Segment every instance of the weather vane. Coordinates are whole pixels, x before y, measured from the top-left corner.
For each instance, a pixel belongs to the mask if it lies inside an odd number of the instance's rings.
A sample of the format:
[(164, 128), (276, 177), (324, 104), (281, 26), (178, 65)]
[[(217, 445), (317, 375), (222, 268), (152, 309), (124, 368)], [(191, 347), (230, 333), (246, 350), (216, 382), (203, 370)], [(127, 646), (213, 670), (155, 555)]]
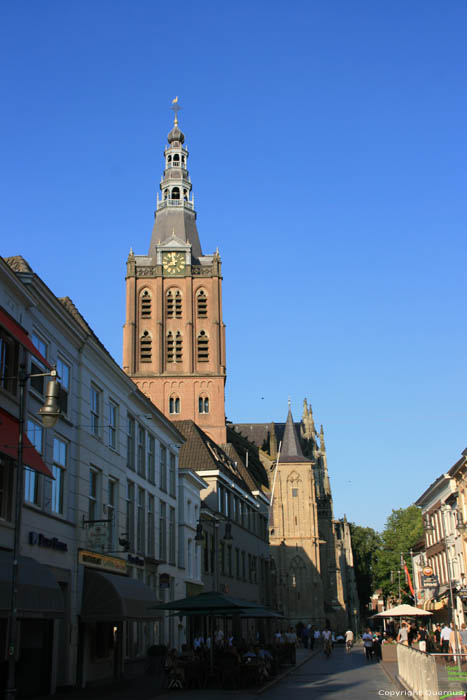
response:
[(176, 96), (172, 101), (172, 106), (171, 108), (175, 115), (174, 122), (175, 125), (178, 125), (178, 112), (180, 111), (181, 107), (178, 102), (178, 96)]

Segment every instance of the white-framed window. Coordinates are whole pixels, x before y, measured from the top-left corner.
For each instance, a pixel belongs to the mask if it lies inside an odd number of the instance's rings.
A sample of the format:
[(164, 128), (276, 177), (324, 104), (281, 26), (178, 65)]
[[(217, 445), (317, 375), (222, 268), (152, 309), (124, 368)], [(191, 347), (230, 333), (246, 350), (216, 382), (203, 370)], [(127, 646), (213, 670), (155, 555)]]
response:
[(147, 514), (147, 553), (149, 557), (155, 557), (155, 515), (154, 510), (155, 504), (155, 500), (153, 495), (148, 493)]
[(57, 372), (60, 378), (59, 380), (60, 388), (60, 410), (63, 415), (68, 415), (68, 401), (70, 389), (71, 372), (70, 365), (64, 361), (61, 357), (57, 357)]
[(166, 525), (166, 505), (164, 501), (160, 501), (159, 524), (159, 559), (164, 562), (167, 558), (167, 540)]
[(135, 537), (134, 539), (135, 529), (135, 486), (133, 482), (129, 481), (127, 483), (127, 514), (126, 525), (127, 537), (129, 544), (131, 550), (134, 550), (134, 545)]
[(135, 469), (135, 419), (128, 413), (127, 438), (127, 464), (128, 468), (134, 471)]
[(117, 404), (113, 401), (109, 399), (109, 418), (108, 439), (108, 443), (110, 448), (117, 451), (118, 438), (118, 430), (119, 408)]
[(146, 495), (144, 489), (138, 488), (137, 518), (137, 549), (138, 553), (144, 554), (145, 548), (145, 511)]
[(147, 440), (147, 478), (150, 483), (155, 484), (155, 440), (153, 436), (148, 433)]
[(169, 531), (168, 535), (169, 557), (169, 564), (175, 564), (176, 560), (176, 529), (175, 508), (171, 507), (169, 509)]
[(53, 460), (52, 471), (54, 478), (52, 481), (51, 511), (57, 514), (63, 515), (64, 511), (64, 487), (66, 472), (68, 457), (68, 444), (63, 440), (54, 436), (53, 445)]
[(94, 467), (89, 468), (89, 481), (88, 504), (88, 520), (93, 521), (99, 518), (98, 505), (98, 498), (100, 483), (99, 485), (100, 478), (99, 471)]
[[(48, 351), (48, 343), (35, 331), (33, 331), (30, 336), (33, 344), (44, 358), (47, 359)], [(31, 375), (30, 382), (30, 388), (42, 396), (44, 395), (45, 381), (45, 377), (41, 376), (35, 377)], [(44, 373), (46, 368), (35, 358), (31, 356), (31, 361), (30, 370), (32, 375)]]
[(91, 383), (90, 394), (90, 419), (91, 433), (97, 437), (101, 436), (100, 435), (101, 420), (102, 404), (102, 393), (99, 388), (92, 384)]
[(169, 452), (169, 493), (172, 497), (176, 497), (176, 459), (175, 455), (171, 452)]
[(15, 395), (17, 391), (18, 361), (19, 345), (17, 341), (2, 328), (0, 328), (0, 387), (11, 394)]
[(108, 491), (106, 509), (106, 517), (108, 521), (108, 549), (113, 550), (116, 545), (116, 534), (117, 530), (116, 513), (116, 509), (118, 502), (118, 480), (112, 477), (109, 477), (108, 484)]
[[(23, 455), (24, 467), (24, 500), (35, 505), (40, 505), (40, 475), (33, 469), (28, 466), (28, 451), (26, 448)], [(27, 423), (27, 436), (30, 441), (38, 453), (42, 455), (43, 447), (43, 427), (38, 423), (28, 418)]]
[(188, 539), (187, 544), (187, 574), (188, 578), (192, 578), (193, 574), (193, 543), (192, 539)]
[(140, 476), (145, 477), (146, 473), (146, 467), (145, 463), (146, 457), (146, 431), (142, 426), (138, 424), (137, 431), (138, 440), (137, 441), (137, 471)]
[(161, 444), (160, 447), (160, 490), (167, 492), (167, 450), (165, 446)]

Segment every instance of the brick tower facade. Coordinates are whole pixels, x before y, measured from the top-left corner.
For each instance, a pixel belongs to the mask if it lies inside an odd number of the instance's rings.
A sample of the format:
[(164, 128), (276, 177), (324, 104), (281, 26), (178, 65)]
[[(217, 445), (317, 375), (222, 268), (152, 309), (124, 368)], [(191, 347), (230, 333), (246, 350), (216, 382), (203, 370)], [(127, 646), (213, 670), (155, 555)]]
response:
[(203, 255), (198, 235), (191, 180), (187, 169), (188, 151), (184, 145), (185, 137), (179, 128), (175, 103), (175, 118), (164, 153), (165, 165), (158, 195), (154, 225), (148, 254), (143, 256), (130, 253), (127, 262), (126, 291), (126, 319), (123, 342), (123, 369), (166, 416), (175, 420), (193, 420), (218, 444), (226, 444), (225, 407), (224, 391), (226, 376), (225, 328), (222, 317), (222, 289), (221, 262), (219, 254)]

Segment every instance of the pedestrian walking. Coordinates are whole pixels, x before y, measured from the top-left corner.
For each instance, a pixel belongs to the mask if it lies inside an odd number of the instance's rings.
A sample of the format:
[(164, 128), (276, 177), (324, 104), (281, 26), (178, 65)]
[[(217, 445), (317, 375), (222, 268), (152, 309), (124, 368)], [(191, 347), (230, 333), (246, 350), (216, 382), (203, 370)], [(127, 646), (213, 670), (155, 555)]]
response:
[(365, 653), (367, 661), (371, 661), (373, 650), (373, 639), (370, 628), (366, 628), (368, 629), (363, 633), (362, 638), (364, 646)]
[(446, 622), (441, 631), (440, 640), (441, 638), (441, 650), (443, 654), (449, 654), (449, 642), (451, 633), (451, 629)]

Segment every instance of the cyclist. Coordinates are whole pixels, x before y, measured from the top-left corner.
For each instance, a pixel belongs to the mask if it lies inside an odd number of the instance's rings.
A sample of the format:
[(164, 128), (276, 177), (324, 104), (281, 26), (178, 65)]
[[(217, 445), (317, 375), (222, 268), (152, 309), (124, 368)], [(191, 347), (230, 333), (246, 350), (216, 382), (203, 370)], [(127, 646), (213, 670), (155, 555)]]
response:
[(345, 639), (346, 651), (350, 651), (353, 645), (354, 641), (354, 635), (353, 631), (349, 629), (349, 630), (346, 631), (345, 635)]
[(323, 631), (321, 635), (323, 642), (324, 652), (328, 658), (332, 651), (332, 633), (328, 625)]

